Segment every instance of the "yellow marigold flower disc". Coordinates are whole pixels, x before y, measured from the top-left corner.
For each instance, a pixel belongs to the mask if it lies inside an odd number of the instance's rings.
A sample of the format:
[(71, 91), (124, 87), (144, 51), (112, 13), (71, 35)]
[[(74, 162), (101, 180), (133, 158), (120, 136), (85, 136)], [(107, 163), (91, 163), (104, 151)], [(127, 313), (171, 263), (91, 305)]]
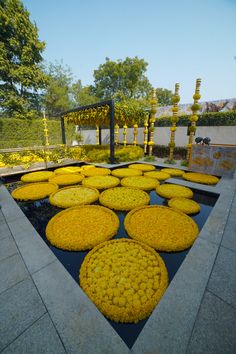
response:
[(141, 164), (132, 164), (128, 166), (129, 168), (136, 169), (143, 171), (152, 171), (156, 169), (155, 166), (154, 166), (150, 164), (143, 164), (139, 163)]
[(77, 166), (68, 166), (66, 167), (58, 168), (54, 170), (54, 172), (56, 175), (61, 174), (59, 175), (63, 174), (67, 174), (80, 173), (82, 170), (82, 168)]
[(192, 218), (178, 210), (163, 206), (152, 205), (150, 206), (145, 206), (137, 208), (129, 212), (125, 218), (124, 225), (127, 232), (130, 237), (145, 243), (159, 251), (167, 251), (165, 252), (180, 251), (189, 248), (193, 243), (199, 232), (198, 227)]
[(183, 178), (186, 180), (193, 182), (206, 184), (211, 185), (217, 184), (219, 180), (220, 179), (215, 176), (205, 174), (189, 172), (188, 173), (184, 173)]
[(47, 197), (58, 189), (58, 185), (54, 183), (45, 182), (42, 182), (38, 183), (32, 183), (16, 188), (11, 194), (14, 199), (25, 201), (42, 199)]
[(99, 189), (105, 189), (115, 187), (119, 185), (120, 183), (120, 182), (119, 178), (112, 176), (92, 176), (84, 179), (82, 182), (83, 185), (89, 187), (93, 187)]
[(181, 211), (185, 213), (186, 214), (191, 214), (198, 213), (200, 210), (200, 205), (195, 201), (190, 199), (178, 197), (177, 198), (173, 198), (168, 201), (168, 206)]
[(118, 177), (122, 178), (132, 176), (140, 176), (142, 175), (142, 171), (140, 170), (128, 168), (120, 168), (112, 170), (112, 175)]
[(184, 171), (179, 169), (166, 168), (164, 168), (160, 170), (162, 171), (160, 172), (163, 172), (167, 173), (171, 176), (177, 177), (181, 177), (184, 173)]
[(166, 179), (170, 178), (170, 174), (164, 172), (158, 171), (152, 171), (148, 172), (145, 172), (144, 175), (145, 176), (158, 179), (160, 181), (166, 180)]
[(38, 172), (34, 172), (28, 173), (26, 174), (21, 177), (21, 181), (28, 183), (35, 182), (41, 182), (48, 181), (50, 177), (51, 177), (55, 174), (53, 172), (49, 171), (36, 171)]
[(161, 257), (151, 248), (146, 245), (133, 240), (123, 238), (117, 240), (107, 241), (93, 248), (85, 258), (80, 269), (80, 285), (85, 292), (103, 314), (112, 321), (126, 323), (135, 323), (149, 316), (158, 303), (165, 291), (168, 285), (168, 275), (166, 267)]
[(82, 168), (80, 169), (85, 170), (96, 167), (97, 166), (91, 165), (84, 165), (80, 167)]
[(157, 186), (156, 191), (156, 193), (165, 198), (172, 199), (170, 198), (178, 197), (191, 198), (193, 197), (193, 193), (191, 189), (190, 188), (175, 184), (164, 184)]
[(99, 196), (99, 192), (97, 189), (89, 187), (81, 186), (71, 186), (69, 187), (65, 187), (60, 189), (54, 193), (50, 196), (49, 200), (51, 204), (60, 208), (67, 208), (80, 205), (90, 204), (98, 200)]
[(102, 176), (109, 175), (111, 172), (111, 170), (107, 168), (102, 168), (92, 167), (94, 168), (84, 169), (82, 172), (83, 175), (88, 177), (95, 176)]
[(80, 182), (81, 182), (84, 177), (83, 175), (74, 173), (69, 173), (71, 174), (59, 174), (54, 176), (49, 179), (50, 182), (53, 182), (59, 185), (60, 186), (67, 185), (71, 185), (76, 184)]
[(159, 185), (159, 181), (156, 179), (144, 176), (133, 176), (129, 177), (126, 177), (121, 180), (121, 185), (125, 187), (137, 188), (139, 189), (146, 190), (150, 190), (154, 189)]
[(100, 194), (99, 200), (101, 204), (112, 209), (119, 210), (124, 210), (122, 211), (130, 210), (139, 206), (148, 204), (150, 200), (149, 196), (146, 192), (139, 189), (124, 187), (114, 187), (116, 188), (111, 188), (104, 191)]
[(114, 212), (107, 208), (97, 205), (86, 205), (82, 206), (78, 206), (67, 209), (55, 215), (48, 223), (46, 229), (46, 235), (51, 244), (59, 248), (66, 250), (80, 251), (90, 249), (102, 242), (109, 240), (116, 234), (119, 227), (119, 218)]

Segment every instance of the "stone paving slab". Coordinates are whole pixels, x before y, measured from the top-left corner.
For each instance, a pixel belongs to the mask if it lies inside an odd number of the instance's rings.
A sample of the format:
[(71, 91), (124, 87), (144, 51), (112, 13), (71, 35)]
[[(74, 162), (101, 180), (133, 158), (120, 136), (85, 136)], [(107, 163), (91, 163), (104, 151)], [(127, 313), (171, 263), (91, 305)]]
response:
[(2, 209), (1, 209), (4, 216), (7, 222), (18, 219), (16, 218), (24, 217), (24, 214), (20, 208), (16, 208), (15, 205), (16, 205), (15, 201), (10, 195), (8, 191), (4, 185), (0, 185), (1, 203)]
[[(226, 226), (222, 241), (222, 246), (223, 246), (236, 252), (236, 215), (235, 210), (236, 212), (236, 207), (235, 205), (234, 214), (235, 215), (231, 214), (232, 216), (228, 221)], [(233, 206), (232, 209), (233, 211)]]
[(11, 237), (11, 233), (7, 224), (5, 221), (5, 219), (1, 221), (0, 222), (0, 240), (8, 237)]
[(3, 350), (2, 354), (14, 354), (18, 353), (27, 354), (64, 354), (66, 353), (61, 342), (59, 337), (53, 325), (51, 320), (47, 313), (38, 320), (28, 329), (22, 334), (4, 350)]
[(29, 276), (26, 268), (19, 254), (16, 254), (12, 256), (5, 259), (0, 262), (0, 293), (1, 293), (9, 288), (25, 279)]
[[(213, 293), (232, 306), (236, 309), (236, 252), (225, 248), (221, 247), (217, 256), (216, 262), (208, 284), (207, 288)], [(235, 336), (236, 334), (236, 327), (235, 329)]]
[(195, 324), (192, 337), (186, 354), (236, 354), (236, 310), (209, 292), (206, 292), (200, 309), (199, 315)]
[(11, 235), (10, 237), (4, 238), (0, 240), (0, 261), (1, 261), (17, 253), (18, 251), (14, 241)]
[(7, 290), (0, 295), (0, 329), (1, 327), (0, 336), (0, 351), (6, 347), (9, 344), (18, 336), (43, 315), (46, 311), (46, 310), (32, 281), (32, 280), (28, 278)]

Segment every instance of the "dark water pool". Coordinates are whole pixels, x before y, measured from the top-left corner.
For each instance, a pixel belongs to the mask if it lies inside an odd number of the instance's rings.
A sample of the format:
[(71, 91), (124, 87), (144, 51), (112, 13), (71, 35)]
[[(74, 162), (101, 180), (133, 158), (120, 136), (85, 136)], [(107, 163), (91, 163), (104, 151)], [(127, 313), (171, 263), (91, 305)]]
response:
[[(47, 199), (43, 199), (35, 202), (18, 202), (18, 204), (26, 216), (48, 246), (68, 271), (75, 280), (75, 281), (79, 283), (79, 270), (84, 258), (88, 252), (79, 252), (65, 251), (58, 249), (50, 244), (47, 240), (45, 234), (46, 225), (53, 216), (62, 210), (51, 205)], [(193, 199), (199, 203), (201, 207), (201, 211), (192, 217), (198, 225), (199, 229), (201, 230), (207, 219), (218, 197), (218, 194), (208, 193), (193, 189), (194, 195)], [(129, 348), (131, 348), (148, 319), (145, 319), (136, 324), (122, 324), (107, 320), (125, 342)], [(167, 267), (169, 276), (169, 281), (170, 283), (188, 253), (189, 249), (181, 252), (168, 253), (162, 252), (160, 253)], [(117, 214), (120, 220), (120, 227), (115, 238), (128, 237), (123, 225), (124, 218), (126, 214), (125, 212), (118, 212)], [(150, 194), (151, 204), (166, 205), (166, 200), (157, 195), (155, 191), (151, 191)], [(12, 191), (22, 183), (10, 180), (5, 182), (9, 191)]]

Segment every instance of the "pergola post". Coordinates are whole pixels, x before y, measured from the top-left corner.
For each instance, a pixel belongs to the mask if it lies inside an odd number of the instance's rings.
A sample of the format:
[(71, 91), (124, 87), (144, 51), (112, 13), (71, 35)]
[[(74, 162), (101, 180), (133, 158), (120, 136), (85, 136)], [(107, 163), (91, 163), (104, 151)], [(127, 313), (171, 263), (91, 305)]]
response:
[(64, 118), (65, 117), (61, 116), (61, 130), (62, 138), (62, 142), (65, 146), (66, 142), (66, 138), (65, 129)]
[(114, 155), (115, 150), (114, 133), (114, 102), (112, 99), (109, 104), (110, 108), (110, 164), (115, 164), (115, 153)]

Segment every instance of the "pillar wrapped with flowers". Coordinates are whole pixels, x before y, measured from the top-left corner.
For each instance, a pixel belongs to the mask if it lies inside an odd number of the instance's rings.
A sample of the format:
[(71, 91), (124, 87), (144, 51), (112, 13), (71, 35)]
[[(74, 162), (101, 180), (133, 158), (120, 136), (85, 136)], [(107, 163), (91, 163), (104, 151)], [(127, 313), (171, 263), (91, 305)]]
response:
[(123, 125), (123, 145), (126, 146), (127, 142), (126, 137), (127, 133), (127, 129), (128, 127), (126, 123)]
[(199, 111), (200, 107), (199, 103), (198, 102), (201, 97), (200, 92), (201, 79), (197, 79), (196, 81), (196, 85), (195, 92), (193, 96), (194, 102), (192, 106), (191, 105), (192, 114), (189, 119), (191, 123), (190, 127), (189, 128), (189, 139), (187, 147), (187, 162), (188, 164), (190, 159), (191, 153), (191, 151), (193, 140), (194, 135), (196, 131), (196, 122), (198, 121), (198, 117), (197, 112)]
[(134, 124), (133, 127), (134, 128), (133, 135), (133, 145), (136, 146), (137, 144), (137, 140), (138, 128), (138, 124)]
[(117, 146), (118, 144), (118, 139), (119, 129), (119, 125), (117, 124), (115, 124), (115, 132), (114, 130), (115, 137), (114, 141)]
[(49, 140), (48, 131), (47, 120), (45, 115), (45, 111), (43, 111), (43, 117), (42, 121), (43, 119), (43, 123), (44, 129), (42, 130), (44, 130), (45, 146), (49, 146)]
[(100, 126), (96, 125), (96, 145), (99, 145), (99, 127)]
[(147, 114), (144, 124), (144, 154), (148, 153), (147, 152), (148, 136), (148, 114)]
[(156, 120), (157, 104), (156, 90), (154, 88), (152, 92), (152, 97), (150, 101), (151, 110), (150, 111), (150, 121), (149, 119), (150, 125), (149, 131), (150, 133), (150, 137), (148, 142), (149, 150), (149, 156), (152, 156), (152, 152), (154, 143), (154, 133), (155, 129), (154, 125)]
[(172, 125), (170, 129), (170, 138), (169, 149), (170, 147), (169, 154), (169, 163), (174, 163), (174, 157), (175, 139), (176, 123), (177, 123), (179, 119), (178, 116), (178, 104), (180, 100), (179, 91), (179, 83), (176, 83), (175, 86), (175, 93), (172, 99), (173, 106), (172, 111), (173, 114), (171, 119), (172, 123)]

